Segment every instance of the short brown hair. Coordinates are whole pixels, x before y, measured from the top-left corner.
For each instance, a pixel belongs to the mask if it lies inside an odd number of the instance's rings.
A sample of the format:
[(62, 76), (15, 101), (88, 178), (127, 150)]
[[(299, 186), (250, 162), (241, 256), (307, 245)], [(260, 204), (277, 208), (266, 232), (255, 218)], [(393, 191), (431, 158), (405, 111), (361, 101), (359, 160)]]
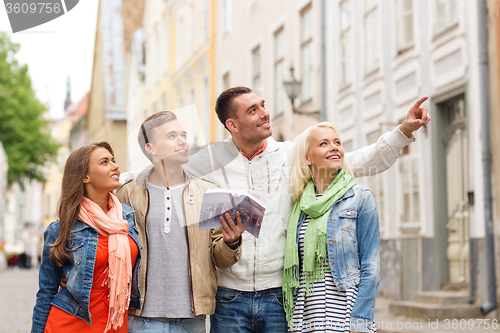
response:
[(145, 147), (147, 143), (150, 143), (152, 136), (152, 131), (153, 129), (162, 125), (167, 122), (172, 121), (177, 119), (176, 115), (171, 111), (162, 111), (153, 114), (146, 119), (141, 125), (140, 130), (138, 134), (138, 140), (140, 147), (142, 151), (146, 157), (151, 160), (150, 156)]
[(236, 117), (236, 112), (235, 107), (233, 102), (234, 98), (235, 98), (243, 94), (251, 93), (253, 90), (247, 87), (239, 86), (237, 87), (230, 88), (221, 93), (217, 99), (216, 103), (215, 108), (216, 113), (220, 121), (226, 129), (228, 129), (225, 123), (227, 119), (232, 117)]

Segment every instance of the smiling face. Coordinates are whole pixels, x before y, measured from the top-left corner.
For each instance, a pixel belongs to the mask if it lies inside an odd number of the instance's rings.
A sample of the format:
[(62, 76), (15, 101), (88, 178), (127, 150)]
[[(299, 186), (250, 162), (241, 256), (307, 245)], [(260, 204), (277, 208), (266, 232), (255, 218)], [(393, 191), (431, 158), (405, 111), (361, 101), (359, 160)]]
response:
[(145, 146), (149, 154), (152, 158), (153, 163), (163, 160), (168, 164), (179, 164), (179, 165), (187, 163), (189, 160), (188, 151), (189, 153), (189, 145), (187, 141), (187, 134), (181, 124), (177, 119), (163, 123), (163, 124), (152, 129), (152, 141)]
[(265, 108), (265, 101), (254, 93), (245, 93), (234, 98), (233, 102), (236, 107), (236, 116), (233, 118), (227, 119), (226, 124), (227, 128), (231, 131), (233, 137), (246, 143), (251, 144), (256, 144), (261, 142), (272, 135), (270, 124), (270, 117), (268, 112)]
[(306, 163), (311, 167), (313, 174), (322, 175), (329, 175), (342, 168), (344, 155), (344, 150), (342, 146), (341, 141), (336, 131), (331, 128), (325, 127), (320, 127), (312, 132), (310, 136), (309, 150), (306, 155)]
[(87, 189), (87, 193), (92, 192), (108, 192), (120, 187), (119, 177), (120, 175), (119, 167), (115, 162), (115, 158), (106, 148), (98, 147), (90, 153), (88, 172), (83, 181), (84, 185)]

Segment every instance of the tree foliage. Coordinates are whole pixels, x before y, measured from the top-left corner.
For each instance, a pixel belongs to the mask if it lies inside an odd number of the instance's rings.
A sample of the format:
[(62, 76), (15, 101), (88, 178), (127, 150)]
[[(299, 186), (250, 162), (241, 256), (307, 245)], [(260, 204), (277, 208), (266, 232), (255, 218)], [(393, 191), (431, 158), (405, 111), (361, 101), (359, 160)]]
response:
[(42, 166), (57, 155), (58, 145), (51, 137), (48, 128), (48, 121), (42, 117), (46, 108), (37, 98), (33, 89), (27, 65), (20, 65), (16, 59), (16, 53), (20, 50), (20, 45), (12, 42), (7, 34), (0, 32), (0, 138), (8, 158), (9, 169), (8, 174), (8, 183), (17, 182), (21, 184), (22, 180), (26, 179), (44, 181)]

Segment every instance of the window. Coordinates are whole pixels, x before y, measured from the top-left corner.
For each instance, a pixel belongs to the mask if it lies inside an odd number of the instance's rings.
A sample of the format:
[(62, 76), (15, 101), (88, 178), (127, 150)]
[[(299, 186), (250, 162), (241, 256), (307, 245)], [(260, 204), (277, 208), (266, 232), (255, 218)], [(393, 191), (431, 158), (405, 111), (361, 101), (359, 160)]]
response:
[(253, 90), (255, 94), (261, 96), (262, 94), (261, 73), (261, 56), (260, 47), (258, 46), (252, 50), (252, 84)]
[(435, 32), (438, 32), (452, 25), (458, 21), (458, 0), (434, 0), (435, 4), (435, 11), (436, 15), (435, 20)]
[(160, 81), (162, 71), (161, 52), (161, 46), (159, 30), (155, 28), (155, 46), (154, 44), (155, 50), (155, 66), (156, 68), (154, 69), (155, 73), (155, 78), (156, 82)]
[(163, 93), (162, 98), (162, 110), (168, 110), (167, 103), (167, 93)]
[[(223, 75), (222, 80), (223, 90), (226, 90), (230, 88), (230, 72), (228, 71)], [(220, 129), (220, 131), (218, 137), (220, 138), (224, 138), (227, 134), (227, 130), (226, 132), (225, 126), (221, 126)]]
[(401, 167), (400, 171), (402, 192), (403, 208), (401, 217), (403, 225), (404, 224), (418, 223), (420, 221), (419, 206), (419, 194), (418, 171), (418, 158), (410, 156), (415, 146), (409, 146), (409, 153), (401, 158)]
[(223, 16), (222, 14), (223, 20), (223, 33), (226, 34), (230, 32), (232, 27), (232, 0), (222, 0), (223, 2), (223, 7), (222, 5), (223, 12)]
[(251, 9), (258, 4), (260, 0), (249, 0), (249, 8)]
[[(383, 173), (380, 173), (376, 175), (368, 178), (370, 191), (371, 191), (375, 200), (375, 204), (377, 205), (378, 215), (380, 226), (381, 231), (383, 231), (386, 224), (385, 217), (385, 200), (384, 191), (385, 177)], [(376, 143), (380, 135), (380, 131), (375, 131), (370, 133), (366, 137), (366, 143), (369, 145)]]
[(196, 97), (195, 88), (193, 87), (191, 87), (189, 91), (189, 104), (191, 105), (195, 105), (196, 103)]
[(159, 101), (155, 101), (153, 104), (153, 112), (155, 113), (161, 111), (161, 107)]
[(179, 97), (178, 97), (176, 114), (179, 122), (181, 123), (184, 128), (185, 126), (185, 115), (184, 110), (180, 110), (184, 107), (184, 100), (183, 96), (179, 93)]
[(179, 11), (177, 21), (177, 38), (176, 42), (177, 46), (177, 67), (181, 66), (184, 60), (185, 55), (184, 52), (185, 45), (184, 30), (184, 22), (183, 13)]
[(210, 32), (210, 16), (209, 18), (210, 13), (209, 4), (209, 0), (201, 0), (201, 40), (202, 42), (207, 40), (209, 36)]
[(153, 73), (154, 69), (153, 60), (153, 51), (152, 49), (153, 43), (150, 36), (146, 42), (146, 51), (145, 49), (146, 55), (146, 80), (147, 88), (149, 91), (152, 87), (153, 81)]
[(194, 52), (195, 47), (196, 37), (195, 32), (196, 34), (195, 23), (196, 21), (195, 16), (195, 12), (194, 3), (192, 0), (189, 4), (188, 22), (188, 26), (187, 47), (187, 54), (190, 55)]
[(164, 73), (168, 72), (169, 60), (169, 52), (170, 48), (169, 41), (169, 33), (168, 20), (163, 21), (163, 27), (164, 33), (163, 37), (164, 39), (164, 43), (162, 43), (163, 47), (163, 59), (164, 63), (163, 68)]
[(345, 153), (352, 152), (353, 150), (353, 141), (351, 138), (350, 140), (342, 141), (342, 145)]
[(352, 35), (351, 22), (351, 2), (347, 0), (340, 3), (339, 13), (340, 19), (339, 18), (340, 26), (340, 81), (339, 83), (341, 88), (342, 88), (348, 85), (352, 82), (352, 40), (351, 33)]
[(230, 72), (228, 71), (223, 75), (222, 80), (223, 89), (224, 91), (230, 88)]
[(209, 105), (210, 107), (209, 92), (209, 81), (207, 77), (202, 80), (201, 99), (201, 107), (200, 111), (201, 115), (201, 124), (205, 140), (206, 145), (211, 140), (210, 133), (211, 124), (210, 123), (210, 110)]
[[(381, 231), (383, 231), (387, 221), (384, 220), (384, 214), (385, 208), (384, 204), (385, 200), (384, 193), (384, 189), (385, 177), (383, 173), (379, 173), (379, 174), (369, 177), (369, 188), (374, 198), (377, 207), (379, 218), (379, 222)], [(367, 137), (367, 144), (370, 145), (377, 142), (380, 135), (378, 130), (368, 134)]]
[(302, 89), (301, 94), (303, 103), (312, 99), (313, 95), (313, 45), (312, 40), (313, 34), (312, 9), (310, 4), (301, 12), (301, 62), (302, 84)]
[(188, 134), (188, 143), (193, 147), (197, 145), (198, 141), (197, 137), (198, 137), (197, 133), (198, 131), (196, 130), (198, 125), (196, 109), (196, 94), (195, 87), (191, 87), (189, 91), (189, 103), (190, 107), (185, 111), (189, 112), (188, 116), (188, 120), (186, 130)]
[(397, 14), (396, 23), (397, 45), (398, 52), (399, 51), (409, 47), (413, 45), (414, 39), (413, 16), (413, 0), (396, 0), (396, 8)]
[(50, 193), (48, 190), (46, 193), (46, 206), (45, 217), (50, 217), (51, 213), (51, 198)]
[(285, 38), (284, 29), (280, 28), (274, 35), (274, 100), (275, 102), (274, 109), (277, 115), (284, 113), (284, 108), (286, 97), (285, 91), (283, 83), (284, 79), (284, 68), (285, 42)]
[(379, 26), (378, 21), (378, 7), (377, 0), (364, 0), (364, 40), (365, 62), (364, 64), (365, 74), (368, 74), (379, 68), (379, 49), (378, 30)]

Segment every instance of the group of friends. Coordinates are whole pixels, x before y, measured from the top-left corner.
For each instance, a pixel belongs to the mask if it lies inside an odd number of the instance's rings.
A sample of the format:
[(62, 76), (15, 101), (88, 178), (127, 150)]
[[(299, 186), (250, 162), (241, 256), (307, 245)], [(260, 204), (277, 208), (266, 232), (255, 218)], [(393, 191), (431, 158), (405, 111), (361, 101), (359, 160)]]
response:
[[(68, 157), (64, 169), (58, 211), (59, 220), (50, 224), (45, 231), (38, 291), (32, 319), (32, 332), (206, 332), (206, 316), (210, 317), (210, 333), (263, 332), (374, 332), (374, 310), (380, 271), (378, 214), (374, 199), (369, 190), (356, 184), (353, 178), (367, 176), (385, 171), (398, 159), (401, 149), (415, 140), (412, 133), (431, 121), (422, 97), (411, 107), (404, 122), (392, 131), (382, 135), (376, 143), (346, 154), (338, 133), (332, 124), (324, 122), (310, 127), (296, 137), (294, 142), (278, 142), (271, 138), (270, 116), (263, 99), (246, 87), (234, 87), (223, 92), (217, 99), (215, 110), (220, 121), (232, 135), (222, 143), (210, 145), (190, 156), (187, 133), (172, 111), (154, 113), (143, 122), (138, 134), (138, 142), (151, 166), (125, 183), (120, 184), (120, 172), (111, 147), (107, 142), (92, 143), (76, 150)], [(243, 230), (240, 213), (221, 216), (221, 229), (198, 230), (203, 195), (207, 190), (219, 187), (247, 193), (264, 203), (265, 211), (258, 239)]]

